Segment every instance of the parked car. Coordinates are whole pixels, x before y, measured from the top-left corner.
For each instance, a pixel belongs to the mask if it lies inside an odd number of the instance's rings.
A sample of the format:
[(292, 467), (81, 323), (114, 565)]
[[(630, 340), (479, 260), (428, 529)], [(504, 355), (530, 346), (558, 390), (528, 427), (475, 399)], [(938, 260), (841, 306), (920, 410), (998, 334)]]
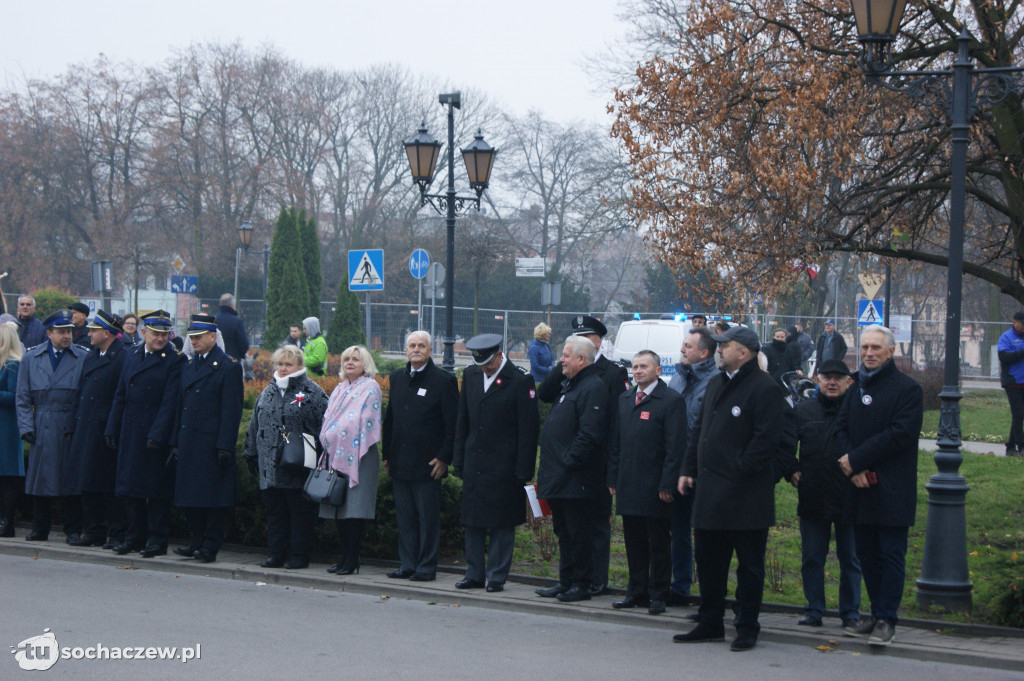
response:
[(662, 379), (668, 381), (676, 372), (675, 365), (681, 361), (680, 349), (692, 326), (692, 322), (688, 320), (682, 321), (664, 319), (627, 321), (620, 324), (615, 337), (612, 360), (626, 366), (631, 376), (631, 364), (633, 356), (638, 352), (645, 349), (654, 351), (661, 359)]

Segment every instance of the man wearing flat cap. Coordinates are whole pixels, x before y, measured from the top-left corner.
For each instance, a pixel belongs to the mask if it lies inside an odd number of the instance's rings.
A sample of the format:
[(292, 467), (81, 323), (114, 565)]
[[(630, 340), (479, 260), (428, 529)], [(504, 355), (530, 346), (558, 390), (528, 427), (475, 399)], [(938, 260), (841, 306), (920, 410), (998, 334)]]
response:
[(224, 537), (227, 510), (236, 504), (236, 441), (242, 413), (243, 387), (243, 370), (238, 360), (227, 355), (216, 343), (216, 319), (209, 315), (192, 315), (187, 332), (195, 353), (181, 372), (178, 400), (179, 412), (178, 427), (172, 435), (170, 443), (177, 455), (174, 501), (175, 505), (184, 508), (190, 534), (189, 546), (174, 548), (176, 554), (207, 562), (214, 562)]
[(1001, 335), (997, 344), (997, 349), (1000, 366), (1000, 382), (1007, 396), (1011, 414), (1011, 423), (1009, 436), (1006, 445), (1006, 456), (1021, 456), (1024, 449), (1024, 311), (1019, 311), (1014, 314), (1011, 328)]
[(123, 331), (121, 318), (99, 309), (93, 320), (88, 324), (91, 346), (83, 362), (71, 449), (81, 460), (80, 480), (84, 528), (81, 537), (70, 544), (80, 546), (102, 545), (123, 540), (126, 524), (123, 507), (116, 499), (114, 494), (117, 460), (116, 448), (109, 447), (105, 437), (105, 431), (126, 354), (126, 347), (116, 337)]
[(73, 326), (72, 343), (86, 348), (90, 348), (90, 339), (89, 330), (86, 325), (90, 311), (89, 307), (85, 304), (81, 302), (76, 302), (69, 305), (68, 308), (71, 312)]
[(69, 542), (78, 539), (81, 531), (81, 498), (78, 460), (70, 446), (73, 431), (76, 400), (86, 350), (72, 343), (73, 324), (70, 310), (58, 310), (44, 319), (47, 341), (27, 351), (21, 362), (15, 399), (18, 424), (22, 439), (31, 444), (26, 475), (26, 493), (33, 496), (33, 513), (32, 530), (25, 538), (30, 541), (46, 541), (50, 533), (52, 501), (59, 498), (62, 506), (65, 533)]
[(860, 619), (859, 608), (861, 600), (861, 566), (856, 554), (854, 524), (851, 515), (853, 486), (840, 470), (832, 448), (838, 413), (845, 394), (853, 382), (847, 364), (837, 359), (830, 359), (819, 365), (816, 378), (819, 388), (818, 394), (797, 404), (794, 411), (797, 421), (799, 448), (799, 463), (789, 481), (798, 489), (798, 508), (802, 560), (801, 573), (806, 604), (799, 625), (819, 627), (826, 608), (824, 583), (826, 561), (833, 526), (835, 530), (835, 546), (840, 568), (839, 585), (839, 613), (844, 626), (858, 626)]
[[(572, 321), (573, 335), (582, 336), (591, 341), (598, 352), (594, 363), (595, 371), (608, 391), (607, 414), (615, 413), (618, 397), (630, 387), (628, 373), (624, 367), (610, 361), (600, 353), (601, 344), (608, 331), (605, 325), (598, 319), (589, 315), (577, 315)], [(591, 595), (595, 596), (604, 593), (607, 589), (609, 566), (611, 529), (610, 524), (612, 500), (606, 487), (602, 486), (594, 509), (592, 535), (594, 544), (592, 554), (594, 561)], [(559, 398), (566, 377), (558, 361), (555, 366), (538, 388), (538, 395), (543, 401), (551, 403)]]
[(502, 591), (510, 570), (514, 547), (515, 527), (525, 522), (526, 497), (523, 485), (533, 477), (539, 430), (539, 419), (534, 382), (529, 375), (507, 360), (501, 349), (503, 337), (497, 334), (481, 334), (466, 341), (466, 348), (472, 352), (474, 365), (465, 368), (459, 401), (454, 448), (453, 466), (455, 474), (463, 479), (461, 513), (461, 522), (465, 526), (466, 570), (464, 578), (455, 585), (459, 589), (485, 588), (489, 592)]
[(128, 525), (123, 540), (108, 547), (121, 555), (137, 550), (145, 558), (167, 553), (175, 470), (167, 466), (170, 438), (175, 425), (180, 375), (187, 358), (168, 342), (172, 324), (169, 312), (157, 310), (141, 317), (143, 344), (128, 348), (105, 432), (106, 443), (117, 451), (117, 467), (115, 491), (125, 509)]
[(756, 334), (746, 327), (734, 326), (722, 334), (711, 336), (719, 345), (722, 372), (709, 381), (700, 414), (690, 434), (678, 484), (679, 494), (695, 494), (692, 516), (695, 556), (701, 596), (697, 628), (674, 637), (675, 642), (686, 643), (724, 640), (724, 613), (730, 563), (734, 552), (737, 558), (736, 619), (737, 635), (730, 648), (734, 651), (747, 651), (756, 645), (759, 629), (758, 617), (763, 594), (765, 551), (769, 527), (774, 524), (774, 487), (777, 480), (775, 461), (788, 406), (779, 384), (758, 367), (757, 355), (760, 344)]

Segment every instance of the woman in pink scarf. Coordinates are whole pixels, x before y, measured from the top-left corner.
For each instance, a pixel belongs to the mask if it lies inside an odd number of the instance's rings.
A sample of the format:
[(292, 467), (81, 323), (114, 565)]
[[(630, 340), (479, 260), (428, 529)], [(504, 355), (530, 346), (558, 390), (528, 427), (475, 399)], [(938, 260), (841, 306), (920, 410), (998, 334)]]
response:
[(338, 507), (320, 505), (319, 518), (334, 518), (341, 546), (341, 560), (327, 571), (341, 575), (348, 575), (359, 571), (359, 551), (365, 520), (374, 518), (380, 463), (377, 443), (381, 440), (382, 404), (381, 391), (374, 377), (378, 373), (369, 351), (364, 346), (350, 346), (341, 355), (341, 376), (344, 380), (336, 387), (330, 397), (320, 435), (330, 467), (349, 477), (349, 487), (344, 505)]

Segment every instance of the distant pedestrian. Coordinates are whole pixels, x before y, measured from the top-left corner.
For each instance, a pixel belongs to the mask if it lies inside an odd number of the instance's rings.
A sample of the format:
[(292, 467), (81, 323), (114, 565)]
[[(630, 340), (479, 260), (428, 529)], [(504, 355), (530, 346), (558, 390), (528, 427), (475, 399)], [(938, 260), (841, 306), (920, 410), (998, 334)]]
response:
[(20, 339), (26, 350), (46, 341), (46, 333), (41, 321), (34, 316), (36, 308), (36, 300), (31, 296), (25, 295), (18, 298), (17, 316), (22, 325), (18, 333)]
[(798, 322), (794, 325), (798, 336), (798, 341), (801, 348), (801, 360), (805, 367), (808, 360), (814, 355), (815, 349), (815, 345), (813, 339), (805, 332), (805, 328), (802, 323)]
[(553, 355), (550, 347), (551, 329), (547, 324), (541, 322), (534, 328), (534, 339), (529, 346), (528, 353), (530, 361), (530, 374), (536, 383), (540, 384), (552, 369), (554, 364)]
[(223, 337), (224, 343), (224, 353), (237, 360), (246, 359), (250, 347), (249, 338), (244, 321), (238, 314), (235, 308), (236, 302), (233, 294), (225, 293), (220, 296), (219, 312), (216, 316), (216, 324)]
[(328, 352), (327, 342), (322, 333), (319, 319), (315, 317), (309, 317), (302, 320), (303, 330), (306, 336), (306, 341), (302, 346), (305, 364), (308, 373), (313, 377), (325, 377)]
[(705, 315), (701, 314), (695, 314), (690, 317), (692, 327), (707, 327), (707, 320)]
[(127, 313), (123, 318), (121, 339), (127, 347), (132, 347), (143, 342), (138, 326), (139, 322), (139, 317), (134, 313)]
[(816, 366), (820, 366), (826, 361), (830, 359), (837, 359), (845, 362), (845, 357), (847, 353), (847, 345), (843, 336), (836, 329), (834, 320), (828, 319), (825, 323), (823, 332), (816, 345)]
[(86, 348), (90, 347), (89, 333), (86, 324), (91, 311), (87, 304), (80, 302), (71, 303), (68, 307), (72, 314), (73, 332), (72, 343)]
[(1024, 449), (1024, 311), (1019, 311), (1014, 314), (1011, 328), (1002, 334), (998, 341), (997, 348), (1000, 365), (1000, 380), (1008, 400), (1011, 416), (1010, 434), (1006, 444), (1006, 456), (1021, 456)]
[(771, 341), (762, 345), (761, 350), (767, 358), (767, 372), (782, 385), (782, 375), (789, 372), (798, 371), (800, 367), (800, 352), (798, 344), (787, 342), (787, 331), (782, 328), (776, 328), (773, 333), (773, 337)]
[(282, 342), (280, 346), (292, 345), (301, 349), (305, 346), (307, 342), (303, 336), (303, 326), (299, 323), (290, 325), (289, 329), (289, 333)]

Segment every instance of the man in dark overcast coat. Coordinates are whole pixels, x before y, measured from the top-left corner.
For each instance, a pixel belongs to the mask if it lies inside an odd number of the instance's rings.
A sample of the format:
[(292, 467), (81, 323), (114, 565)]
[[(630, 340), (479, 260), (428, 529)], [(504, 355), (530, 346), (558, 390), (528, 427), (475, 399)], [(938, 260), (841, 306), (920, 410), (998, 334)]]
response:
[(220, 299), (220, 307), (216, 319), (216, 324), (222, 335), (224, 343), (224, 352), (237, 360), (245, 359), (250, 348), (249, 337), (246, 331), (244, 320), (239, 316), (235, 308), (236, 302), (233, 294), (223, 293)]

